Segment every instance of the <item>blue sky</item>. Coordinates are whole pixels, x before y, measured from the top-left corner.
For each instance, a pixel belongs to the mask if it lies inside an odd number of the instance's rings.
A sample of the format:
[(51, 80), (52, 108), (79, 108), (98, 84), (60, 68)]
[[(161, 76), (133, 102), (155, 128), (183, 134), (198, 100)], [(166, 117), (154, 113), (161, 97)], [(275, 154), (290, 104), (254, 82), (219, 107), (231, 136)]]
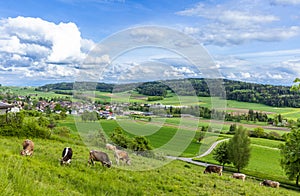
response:
[[(76, 81), (76, 74), (81, 73), (82, 69), (81, 65), (91, 50), (100, 42), (110, 36), (125, 29), (148, 25), (166, 27), (182, 32), (195, 39), (206, 49), (213, 59), (222, 77), (229, 79), (271, 84), (290, 85), (294, 79), (300, 76), (300, 0), (236, 0), (218, 1), (214, 0), (202, 1), (189, 0), (185, 1), (170, 0), (150, 1), (108, 0), (52, 0), (46, 1), (28, 0), (0, 1), (0, 85), (39, 85), (64, 81)], [(110, 70), (105, 72), (113, 74), (127, 73), (123, 76), (137, 80), (136, 74), (144, 75), (139, 80), (146, 79), (151, 67), (156, 73), (150, 73), (149, 78), (163, 73), (159, 68), (167, 64), (169, 70), (180, 72), (180, 76), (191, 77), (202, 77), (193, 68), (179, 56), (166, 51), (155, 49), (146, 49), (127, 53), (112, 61), (109, 56), (104, 55), (101, 61), (111, 62), (114, 73)], [(163, 79), (165, 75), (160, 75), (159, 79)], [(155, 63), (150, 64), (155, 59)], [(108, 78), (106, 82), (111, 82)]]

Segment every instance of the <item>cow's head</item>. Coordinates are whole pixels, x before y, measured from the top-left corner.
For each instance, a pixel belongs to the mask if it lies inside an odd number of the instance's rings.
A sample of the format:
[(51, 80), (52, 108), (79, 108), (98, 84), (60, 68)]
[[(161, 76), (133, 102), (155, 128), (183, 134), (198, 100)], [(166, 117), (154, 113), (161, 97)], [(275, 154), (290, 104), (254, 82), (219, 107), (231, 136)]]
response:
[(108, 161), (110, 162), (104, 162), (104, 165), (109, 168), (112, 166), (112, 161)]

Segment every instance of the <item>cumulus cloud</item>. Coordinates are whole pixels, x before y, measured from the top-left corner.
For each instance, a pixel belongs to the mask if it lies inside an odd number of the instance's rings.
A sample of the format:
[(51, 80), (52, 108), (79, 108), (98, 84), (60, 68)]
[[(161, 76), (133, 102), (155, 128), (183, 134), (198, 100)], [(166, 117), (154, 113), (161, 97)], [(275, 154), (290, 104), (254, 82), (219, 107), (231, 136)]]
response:
[[(95, 44), (92, 40), (83, 39), (77, 25), (71, 22), (55, 24), (55, 23), (46, 21), (40, 18), (24, 17), (20, 16), (15, 18), (5, 18), (0, 20), (0, 66), (3, 68), (9, 68), (17, 72), (19, 69), (24, 77), (54, 77), (55, 75), (65, 77), (69, 77), (74, 76), (76, 65), (82, 61), (85, 57), (87, 53)], [(24, 67), (28, 67), (25, 70)]]

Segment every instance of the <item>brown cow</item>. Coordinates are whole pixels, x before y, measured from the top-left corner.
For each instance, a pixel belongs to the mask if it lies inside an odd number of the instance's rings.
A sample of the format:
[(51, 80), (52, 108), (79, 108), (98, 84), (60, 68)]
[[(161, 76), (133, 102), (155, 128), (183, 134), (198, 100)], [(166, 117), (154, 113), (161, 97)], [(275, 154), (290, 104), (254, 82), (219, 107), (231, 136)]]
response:
[(98, 161), (102, 163), (102, 166), (105, 166), (109, 168), (111, 167), (112, 163), (109, 159), (108, 155), (104, 152), (99, 151), (95, 150), (91, 150), (90, 152), (90, 156), (88, 162), (90, 165), (92, 162), (93, 166), (95, 164), (94, 161)]
[(116, 161), (116, 162), (119, 166), (119, 162), (120, 160), (125, 161), (126, 164), (130, 165), (131, 163), (127, 152), (121, 150), (115, 149), (115, 153), (114, 154)]
[(216, 173), (220, 175), (218, 176), (222, 176), (222, 170), (223, 170), (221, 166), (209, 165), (208, 165), (204, 171), (204, 174), (209, 173)]
[(116, 150), (116, 146), (115, 146), (111, 144), (107, 143), (106, 145), (106, 149), (115, 151)]
[(27, 140), (24, 140), (22, 144), (23, 148), (23, 150), (19, 153), (24, 156), (24, 155), (27, 156), (32, 156), (33, 154), (34, 148), (34, 144), (31, 140), (25, 139)]
[(233, 173), (232, 176), (232, 178), (241, 179), (244, 181), (245, 181), (246, 175), (241, 173)]
[(262, 186), (269, 186), (275, 188), (279, 188), (280, 184), (280, 183), (275, 181), (269, 180), (265, 180), (259, 184)]

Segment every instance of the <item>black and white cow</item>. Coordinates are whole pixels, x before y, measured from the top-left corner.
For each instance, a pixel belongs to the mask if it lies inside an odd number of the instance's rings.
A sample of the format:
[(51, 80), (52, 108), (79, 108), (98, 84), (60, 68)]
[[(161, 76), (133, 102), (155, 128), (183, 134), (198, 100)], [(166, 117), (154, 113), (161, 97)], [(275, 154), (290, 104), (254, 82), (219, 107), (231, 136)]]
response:
[(68, 147), (64, 148), (64, 149), (62, 153), (62, 158), (60, 162), (61, 162), (61, 165), (66, 164), (70, 164), (71, 162), (72, 157), (73, 153), (72, 148)]

